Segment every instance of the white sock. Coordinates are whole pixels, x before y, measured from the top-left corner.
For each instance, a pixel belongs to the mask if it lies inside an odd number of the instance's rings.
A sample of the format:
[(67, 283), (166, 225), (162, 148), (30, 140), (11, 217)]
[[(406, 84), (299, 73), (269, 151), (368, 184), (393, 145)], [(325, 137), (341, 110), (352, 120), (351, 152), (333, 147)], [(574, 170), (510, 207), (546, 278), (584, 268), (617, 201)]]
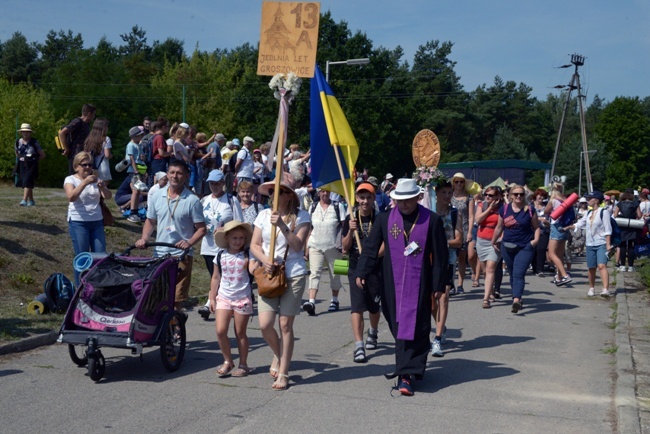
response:
[(316, 300), (312, 298), (311, 299), (310, 297), (309, 302), (316, 304), (315, 303)]
[(355, 344), (355, 349), (359, 348), (363, 348), (364, 346), (363, 341), (356, 341)]
[(334, 297), (334, 295), (331, 299), (332, 302), (338, 302), (338, 297)]

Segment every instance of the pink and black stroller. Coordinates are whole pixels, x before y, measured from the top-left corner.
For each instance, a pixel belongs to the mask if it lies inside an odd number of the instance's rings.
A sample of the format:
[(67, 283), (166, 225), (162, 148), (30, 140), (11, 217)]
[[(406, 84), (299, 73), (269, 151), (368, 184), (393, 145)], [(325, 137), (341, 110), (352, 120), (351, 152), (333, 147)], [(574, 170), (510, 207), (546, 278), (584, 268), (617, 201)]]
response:
[[(140, 355), (144, 347), (159, 346), (163, 365), (170, 372), (176, 371), (182, 362), (186, 343), (185, 316), (174, 310), (175, 290), (179, 259), (168, 255), (154, 258), (131, 257), (130, 253), (136, 246), (131, 246), (119, 255), (111, 254), (94, 262), (90, 268), (82, 274), (79, 287), (70, 303), (60, 330), (58, 343), (67, 343), (72, 361), (79, 366), (87, 366), (89, 376), (95, 381), (99, 381), (105, 373), (105, 360), (100, 350), (101, 346), (130, 349), (134, 355)], [(175, 248), (174, 245), (163, 243), (148, 243), (146, 247), (163, 246)], [(190, 251), (185, 250), (183, 256)]]

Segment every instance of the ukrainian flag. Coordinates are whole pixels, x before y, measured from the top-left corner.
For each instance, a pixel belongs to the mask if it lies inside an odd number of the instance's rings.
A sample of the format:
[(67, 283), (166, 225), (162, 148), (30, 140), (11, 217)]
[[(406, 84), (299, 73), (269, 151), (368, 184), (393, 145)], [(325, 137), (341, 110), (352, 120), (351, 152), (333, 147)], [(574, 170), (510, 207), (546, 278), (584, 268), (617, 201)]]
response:
[(354, 180), (351, 175), (354, 169), (359, 153), (358, 145), (342, 110), (329, 85), (326, 81), (320, 69), (316, 65), (314, 77), (310, 81), (310, 125), (311, 170), (312, 186), (335, 192), (344, 197), (344, 189), (341, 174), (338, 167), (335, 152), (339, 153), (341, 163), (351, 201), (350, 205), (354, 205)]

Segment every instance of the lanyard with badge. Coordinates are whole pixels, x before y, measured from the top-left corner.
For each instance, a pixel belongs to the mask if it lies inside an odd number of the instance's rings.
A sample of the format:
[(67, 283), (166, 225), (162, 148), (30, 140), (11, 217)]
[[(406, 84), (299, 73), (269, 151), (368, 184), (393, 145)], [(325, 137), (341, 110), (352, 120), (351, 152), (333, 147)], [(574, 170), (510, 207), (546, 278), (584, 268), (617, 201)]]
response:
[(180, 201), (180, 194), (176, 200), (176, 203), (172, 211), (170, 204), (170, 190), (168, 187), (167, 194), (167, 205), (170, 217), (170, 225), (165, 228), (165, 230), (169, 235), (173, 235), (177, 233), (174, 223), (173, 219), (178, 205)]

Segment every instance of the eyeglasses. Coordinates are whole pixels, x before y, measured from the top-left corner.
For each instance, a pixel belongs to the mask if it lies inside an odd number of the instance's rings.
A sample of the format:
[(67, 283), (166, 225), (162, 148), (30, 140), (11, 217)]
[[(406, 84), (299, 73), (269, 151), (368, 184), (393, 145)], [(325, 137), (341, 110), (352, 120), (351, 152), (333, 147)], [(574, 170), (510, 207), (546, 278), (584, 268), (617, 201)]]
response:
[(483, 196), (488, 197), (493, 197), (497, 195), (493, 194), (486, 194)]
[(83, 163), (78, 165), (81, 167), (86, 168), (94, 167), (93, 166), (91, 163)]
[(518, 197), (522, 197), (526, 194), (524, 193), (511, 193), (512, 196)]
[(459, 181), (454, 181), (454, 184), (463, 184), (466, 182), (462, 180)]

